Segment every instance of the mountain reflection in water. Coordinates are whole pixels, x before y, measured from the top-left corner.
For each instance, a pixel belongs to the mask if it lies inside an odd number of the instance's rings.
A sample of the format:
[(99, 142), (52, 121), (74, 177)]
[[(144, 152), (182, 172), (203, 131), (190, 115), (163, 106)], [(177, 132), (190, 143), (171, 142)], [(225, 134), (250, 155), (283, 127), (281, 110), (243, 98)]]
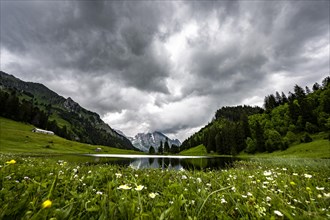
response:
[(155, 168), (180, 170), (183, 169), (187, 170), (214, 169), (223, 169), (231, 166), (233, 162), (238, 160), (237, 158), (227, 157), (206, 157), (172, 156), (149, 156), (145, 155), (141, 157), (142, 156), (136, 156), (130, 157), (126, 155), (125, 156), (117, 155), (116, 156), (112, 155), (108, 157), (104, 155), (97, 155), (84, 155), (91, 157), (90, 163), (105, 164), (103, 163), (112, 164), (116, 164), (121, 166), (130, 167), (134, 169), (138, 169)]

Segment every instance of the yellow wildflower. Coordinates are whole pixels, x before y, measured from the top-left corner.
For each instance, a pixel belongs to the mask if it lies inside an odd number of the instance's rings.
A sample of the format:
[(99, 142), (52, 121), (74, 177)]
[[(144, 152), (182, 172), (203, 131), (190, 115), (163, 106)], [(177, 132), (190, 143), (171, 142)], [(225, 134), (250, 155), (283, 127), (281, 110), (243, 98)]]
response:
[(49, 199), (45, 201), (42, 203), (42, 208), (50, 208), (52, 204), (52, 200), (51, 202)]
[(293, 186), (297, 185), (296, 184), (296, 183), (292, 181), (289, 183)]
[(15, 164), (16, 162), (16, 161), (12, 159), (12, 160), (6, 162), (6, 164)]

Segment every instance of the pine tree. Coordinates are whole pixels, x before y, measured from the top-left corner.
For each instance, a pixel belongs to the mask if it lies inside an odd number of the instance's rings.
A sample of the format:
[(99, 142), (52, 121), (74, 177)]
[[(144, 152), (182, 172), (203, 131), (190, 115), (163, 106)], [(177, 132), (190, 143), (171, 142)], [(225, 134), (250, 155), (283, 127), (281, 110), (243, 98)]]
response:
[(264, 105), (266, 112), (269, 112), (277, 106), (277, 104), (275, 96), (272, 94), (270, 95), (265, 97), (264, 101)]
[(278, 106), (282, 104), (283, 102), (282, 97), (279, 93), (279, 92), (276, 91), (275, 98), (276, 102), (276, 106)]
[(169, 153), (170, 149), (169, 147), (168, 138), (166, 138), (166, 141), (164, 143), (164, 153)]
[(284, 93), (283, 91), (281, 95), (282, 97), (282, 104), (289, 102), (288, 101), (288, 100), (285, 94)]
[(294, 87), (294, 93), (299, 102), (305, 98), (306, 97), (306, 93), (305, 93), (304, 89), (296, 84)]
[(155, 148), (152, 146), (150, 146), (149, 150), (149, 154), (155, 154)]
[(231, 151), (231, 154), (234, 155), (238, 153), (247, 147), (245, 142), (246, 138), (244, 129), (241, 123), (237, 123), (233, 126), (234, 130), (233, 129), (235, 144), (236, 148)]
[(312, 88), (314, 92), (320, 89), (321, 86), (316, 82), (313, 86)]
[(161, 154), (165, 153), (163, 151), (163, 145), (162, 141), (160, 141), (160, 145), (158, 149), (158, 153)]
[(291, 121), (292, 124), (296, 124), (299, 116), (299, 107), (297, 101), (295, 101), (295, 95), (291, 93), (289, 93), (288, 102), (289, 110), (289, 114)]
[(173, 144), (172, 143), (170, 150), (171, 153), (176, 154), (180, 152), (180, 150), (178, 146)]
[(326, 89), (330, 84), (330, 76), (326, 77), (326, 78), (322, 80), (322, 85), (323, 89)]

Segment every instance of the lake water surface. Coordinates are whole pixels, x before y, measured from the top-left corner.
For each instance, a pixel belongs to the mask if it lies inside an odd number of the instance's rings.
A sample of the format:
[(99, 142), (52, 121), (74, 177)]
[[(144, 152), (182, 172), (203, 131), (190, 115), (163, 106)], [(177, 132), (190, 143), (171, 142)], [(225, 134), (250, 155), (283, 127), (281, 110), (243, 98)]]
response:
[(199, 170), (204, 169), (223, 169), (231, 166), (234, 161), (238, 160), (238, 158), (228, 157), (206, 156), (180, 156), (172, 155), (174, 156), (164, 155), (129, 155), (107, 154), (85, 154), (83, 155), (78, 155), (70, 156), (70, 158), (61, 158), (69, 161), (71, 160), (75, 161), (80, 162), (87, 165), (106, 164), (114, 164), (126, 167), (130, 167), (134, 169), (156, 168), (167, 169), (176, 169), (174, 170), (186, 169), (190, 170), (191, 169)]

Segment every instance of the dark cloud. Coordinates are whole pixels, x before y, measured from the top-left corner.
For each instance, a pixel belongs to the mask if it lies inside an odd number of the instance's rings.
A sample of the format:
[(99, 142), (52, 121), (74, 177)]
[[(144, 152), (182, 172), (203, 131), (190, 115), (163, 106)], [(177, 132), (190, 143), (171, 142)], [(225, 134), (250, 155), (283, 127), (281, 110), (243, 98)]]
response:
[(330, 5), (329, 1), (132, 1), (101, 1), (1, 1), (1, 69), (25, 80), (41, 82), (62, 95), (71, 97), (85, 107), (101, 114), (110, 125), (132, 135), (139, 132), (159, 130), (182, 139), (195, 131), (211, 119), (216, 109), (226, 105), (249, 104), (261, 104), (264, 96), (277, 90), (290, 91), (294, 84), (310, 85), (329, 74), (329, 13)]
[[(306, 48), (304, 47), (311, 42), (329, 38), (329, 3), (321, 2), (261, 2), (252, 3), (242, 1), (239, 6), (236, 1), (228, 12), (221, 7), (212, 8), (218, 12), (219, 35), (228, 22), (230, 22), (230, 28), (225, 33), (230, 35), (230, 39), (223, 43), (219, 43), (218, 39), (214, 40), (214, 35), (201, 34), (195, 39), (189, 41), (190, 49), (187, 71), (194, 75), (197, 83), (185, 86), (184, 91), (188, 94), (194, 92), (201, 95), (212, 94), (219, 94), (224, 95), (238, 91), (248, 91), (257, 80), (261, 86), (267, 82), (267, 78), (274, 72), (284, 70), (294, 72), (291, 74), (299, 74), (308, 58), (302, 56)], [(200, 31), (206, 31), (210, 27), (206, 25)], [(209, 3), (206, 11), (212, 10)], [(197, 10), (194, 3), (191, 10)], [(232, 21), (234, 11), (236, 20)], [(330, 44), (328, 40), (325, 44)], [(328, 61), (323, 64), (329, 64)]]
[[(76, 71), (80, 74), (97, 74), (115, 78), (130, 86), (137, 87), (142, 90), (160, 92), (168, 92), (165, 84), (158, 83), (168, 76), (166, 65), (164, 54), (155, 54), (153, 46), (153, 38), (158, 32), (158, 27), (163, 21), (160, 12), (160, 7), (154, 4), (147, 4), (142, 2), (129, 4), (124, 2), (100, 1), (79, 1), (75, 2), (52, 2), (48, 5), (35, 3), (20, 4), (21, 2), (8, 2), (2, 3), (6, 10), (4, 10), (2, 31), (4, 34), (2, 40), (2, 46), (10, 51), (17, 50), (17, 53), (23, 53), (27, 51), (36, 58), (41, 60), (43, 64), (54, 68), (59, 67)], [(51, 74), (47, 72), (42, 74)]]

